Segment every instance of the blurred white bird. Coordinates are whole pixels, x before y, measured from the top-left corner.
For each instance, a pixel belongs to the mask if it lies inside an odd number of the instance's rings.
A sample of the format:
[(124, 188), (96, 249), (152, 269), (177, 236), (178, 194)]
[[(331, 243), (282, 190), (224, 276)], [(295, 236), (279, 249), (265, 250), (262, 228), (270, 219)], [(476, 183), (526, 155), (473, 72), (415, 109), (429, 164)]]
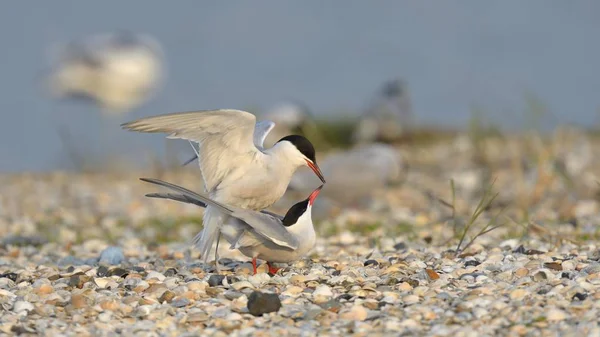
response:
[[(257, 123), (255, 115), (239, 110), (214, 110), (174, 113), (144, 118), (123, 124), (122, 127), (133, 131), (153, 133), (168, 133), (171, 139), (179, 138), (197, 142), (199, 146), (197, 154), (205, 189), (211, 199), (217, 202), (245, 209), (260, 210), (267, 208), (277, 201), (284, 193), (294, 172), (301, 166), (309, 166), (324, 184), (325, 180), (316, 162), (314, 146), (303, 136), (293, 135), (282, 138), (272, 148), (264, 149), (256, 144), (261, 144), (268, 133), (274, 126), (274, 122), (266, 121)], [(228, 214), (222, 212), (209, 204), (204, 214), (202, 232), (194, 238), (194, 242), (201, 252), (203, 258), (206, 262), (214, 242), (219, 240), (221, 225), (228, 219)]]
[[(391, 146), (386, 144), (372, 144), (357, 147), (347, 151), (331, 154), (323, 159), (320, 166), (324, 175), (328, 177), (327, 187), (323, 191), (323, 197), (331, 199), (338, 205), (356, 204), (361, 199), (369, 197), (375, 190), (400, 183), (406, 176), (406, 166), (399, 152)], [(292, 177), (288, 189), (292, 192), (306, 193), (313, 182), (307, 172), (300, 170)]]
[(353, 135), (353, 142), (361, 144), (375, 142), (379, 141), (390, 142), (398, 138), (411, 122), (412, 107), (408, 90), (406, 83), (401, 80), (397, 79), (385, 83), (380, 92), (370, 107), (363, 114)]
[(103, 112), (115, 114), (128, 112), (150, 97), (164, 77), (163, 61), (164, 55), (158, 42), (150, 36), (133, 34), (126, 32), (97, 35), (82, 41), (71, 42), (62, 49), (56, 65), (46, 80), (51, 94), (59, 98), (74, 98), (81, 97), (94, 100), (101, 108)]
[(182, 187), (156, 179), (141, 178), (141, 180), (169, 188), (178, 193), (152, 193), (145, 196), (168, 199), (197, 205), (201, 207), (208, 207), (208, 205), (229, 216), (228, 221), (223, 224), (222, 233), (225, 239), (231, 244), (230, 249), (237, 249), (245, 255), (252, 258), (253, 272), (257, 272), (256, 259), (266, 260), (270, 273), (275, 274), (279, 268), (272, 267), (271, 263), (286, 263), (294, 261), (302, 257), (314, 247), (316, 240), (316, 235), (311, 216), (311, 209), (323, 185), (312, 191), (308, 198), (292, 206), (283, 217), (273, 213), (265, 211), (260, 212), (248, 210), (225, 204), (212, 200), (206, 196), (196, 193)]

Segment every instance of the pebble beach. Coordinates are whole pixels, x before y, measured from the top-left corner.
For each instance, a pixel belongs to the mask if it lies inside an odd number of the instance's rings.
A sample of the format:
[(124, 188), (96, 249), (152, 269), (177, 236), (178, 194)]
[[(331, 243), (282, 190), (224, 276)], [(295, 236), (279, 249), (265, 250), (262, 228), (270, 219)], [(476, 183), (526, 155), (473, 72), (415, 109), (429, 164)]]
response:
[[(248, 258), (224, 244), (220, 246), (221, 274), (216, 273), (214, 263), (202, 263), (189, 241), (201, 228), (202, 208), (143, 196), (160, 188), (139, 181), (140, 177), (157, 178), (202, 192), (200, 173), (196, 167), (166, 171), (146, 170), (83, 173), (63, 172), (6, 174), (0, 176), (0, 334), (30, 336), (380, 336), (600, 336), (600, 159), (600, 140), (579, 130), (564, 128), (546, 137), (530, 134), (478, 137), (462, 133), (441, 141), (397, 146), (407, 166), (403, 183), (373, 191), (367, 204), (330, 207), (321, 211), (315, 225), (319, 240), (307, 257), (283, 267), (276, 275), (270, 275), (263, 263), (255, 276)], [(284, 205), (272, 210), (284, 214)]]

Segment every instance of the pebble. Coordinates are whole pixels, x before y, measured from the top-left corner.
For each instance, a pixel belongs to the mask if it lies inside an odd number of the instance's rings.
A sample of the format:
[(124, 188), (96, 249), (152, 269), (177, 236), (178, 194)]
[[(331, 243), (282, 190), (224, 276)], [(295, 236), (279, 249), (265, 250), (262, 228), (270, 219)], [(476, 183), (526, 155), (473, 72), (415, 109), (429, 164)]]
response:
[(313, 300), (316, 304), (320, 303), (325, 302), (329, 300), (333, 297), (333, 293), (330, 287), (326, 285), (319, 285), (312, 294)]
[(225, 277), (224, 275), (211, 275), (208, 280), (208, 282), (209, 286), (214, 287), (218, 286), (222, 286), (224, 284), (222, 284)]
[(258, 291), (253, 291), (248, 298), (247, 306), (249, 313), (255, 316), (261, 316), (266, 313), (277, 312), (281, 307), (281, 302), (277, 294), (269, 293), (265, 293)]
[[(458, 243), (450, 219), (452, 211), (435, 199), (449, 200), (450, 193), (447, 176), (438, 171), (464, 172), (469, 184), (457, 184), (455, 216), (464, 223), (480, 200), (477, 182), (482, 170), (470, 147), (458, 151), (453, 142), (431, 147), (426, 151), (412, 151), (412, 145), (400, 148), (420, 169), (411, 171), (406, 185), (374, 191), (372, 203), (350, 210), (342, 207), (316, 223), (317, 241), (309, 255), (285, 266), (277, 275), (269, 276), (263, 262), (257, 275), (251, 275), (248, 258), (224, 244), (220, 245), (222, 275), (214, 275), (214, 264), (201, 262), (197, 252), (184, 243), (199, 232), (202, 210), (193, 205), (146, 198), (145, 193), (159, 191), (139, 182), (138, 177), (154, 175), (150, 171), (107, 174), (54, 173), (1, 175), (0, 194), (0, 237), (9, 245), (0, 245), (0, 306), (5, 312), (0, 321), (0, 335), (173, 335), (189, 336), (342, 335), (372, 336), (403, 335), (478, 336), (485, 327), (486, 335), (544, 336), (600, 335), (596, 317), (600, 317), (600, 240), (594, 233), (600, 224), (596, 196), (599, 192), (600, 146), (593, 147), (592, 164), (568, 184), (551, 170), (542, 173), (561, 154), (554, 151), (567, 143), (561, 140), (545, 148), (544, 157), (535, 152), (546, 140), (532, 147), (509, 143), (489, 136), (481, 143), (495, 181), (494, 190), (500, 192), (494, 203), (476, 219), (475, 228), (488, 222), (498, 213), (498, 220), (521, 219), (525, 210), (533, 220), (525, 237), (513, 222), (478, 238), (460, 254), (454, 252)], [(197, 172), (164, 170), (160, 178), (200, 191)], [(535, 198), (535, 206), (524, 210), (519, 193)], [(276, 211), (285, 215), (287, 205)], [(292, 203), (307, 196), (289, 198)], [(47, 240), (29, 240), (36, 235)]]
[(30, 302), (24, 301), (16, 301), (13, 306), (13, 311), (17, 313), (21, 313), (21, 312), (25, 311), (29, 312), (34, 310), (34, 306)]
[(125, 258), (123, 250), (119, 247), (109, 246), (102, 251), (99, 258), (99, 263), (104, 264), (113, 265), (117, 265), (122, 263)]
[(358, 305), (353, 305), (349, 310), (345, 310), (340, 313), (340, 318), (343, 319), (354, 321), (364, 321), (368, 316), (368, 310), (362, 306)]

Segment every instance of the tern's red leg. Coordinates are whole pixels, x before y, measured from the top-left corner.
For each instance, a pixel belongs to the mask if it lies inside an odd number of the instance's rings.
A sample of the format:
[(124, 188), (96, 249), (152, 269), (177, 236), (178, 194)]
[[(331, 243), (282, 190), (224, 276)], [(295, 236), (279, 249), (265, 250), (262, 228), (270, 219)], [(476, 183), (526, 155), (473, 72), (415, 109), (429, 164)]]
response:
[(253, 275), (256, 275), (257, 271), (256, 258), (253, 258), (252, 261), (253, 271)]
[(269, 273), (275, 275), (280, 268), (279, 268), (272, 266), (268, 261), (267, 264)]

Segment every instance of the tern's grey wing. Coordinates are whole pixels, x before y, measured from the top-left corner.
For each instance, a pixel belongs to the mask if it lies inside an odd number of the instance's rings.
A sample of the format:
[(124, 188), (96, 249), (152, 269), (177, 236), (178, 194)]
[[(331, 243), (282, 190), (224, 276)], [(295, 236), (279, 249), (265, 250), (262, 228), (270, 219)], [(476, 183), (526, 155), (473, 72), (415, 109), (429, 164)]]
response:
[(221, 110), (210, 110), (172, 113), (163, 115), (149, 117), (122, 124), (123, 128), (133, 131), (152, 133), (168, 133), (167, 138), (179, 138), (193, 141), (199, 144), (198, 151), (200, 155), (199, 162), (206, 190), (211, 192), (234, 166), (244, 165), (244, 160), (249, 160), (253, 158), (252, 154), (259, 151), (254, 144), (254, 132), (256, 117), (252, 114), (241, 110), (223, 109)]
[[(193, 204), (204, 208), (208, 205), (202, 201), (192, 197), (192, 196), (182, 194), (166, 193), (150, 193), (145, 195), (148, 197), (155, 198), (168, 199), (185, 203)], [(283, 216), (277, 214), (266, 210), (261, 210), (260, 212), (274, 217), (278, 219), (283, 220)]]
[(233, 216), (243, 221), (251, 227), (255, 233), (276, 244), (285, 247), (293, 249), (297, 249), (299, 245), (298, 239), (287, 230), (280, 219), (267, 214), (243, 209), (236, 208), (231, 216)]
[(227, 206), (211, 199), (206, 196), (197, 193), (177, 185), (172, 184), (161, 180), (149, 178), (140, 178), (140, 180), (162, 186), (178, 192), (185, 196), (201, 202), (206, 205), (210, 205), (218, 209), (222, 212), (229, 215), (233, 215), (233, 211), (230, 206)]
[[(264, 141), (271, 130), (275, 127), (275, 123), (271, 121), (266, 120), (262, 121), (256, 123), (253, 136), (253, 141), (255, 146), (260, 150), (264, 150)], [(181, 166), (185, 166), (199, 158), (195, 155), (188, 160)]]
[(260, 149), (264, 149), (264, 142), (267, 136), (271, 130), (275, 127), (275, 123), (271, 121), (267, 120), (263, 121), (261, 121), (256, 123), (254, 131), (253, 141), (255, 146)]
[(185, 203), (193, 204), (203, 208), (206, 208), (206, 203), (196, 199), (183, 194), (163, 193), (150, 193), (145, 195), (146, 197), (155, 198), (168, 199)]
[(217, 208), (222, 212), (241, 220), (251, 227), (256, 233), (265, 238), (278, 245), (295, 249), (297, 248), (299, 244), (297, 239), (290, 233), (286, 229), (283, 225), (279, 216), (275, 217), (271, 215), (226, 205), (217, 202), (207, 197), (182, 187), (156, 179), (146, 178), (139, 178), (143, 181), (169, 188), (199, 201)]

